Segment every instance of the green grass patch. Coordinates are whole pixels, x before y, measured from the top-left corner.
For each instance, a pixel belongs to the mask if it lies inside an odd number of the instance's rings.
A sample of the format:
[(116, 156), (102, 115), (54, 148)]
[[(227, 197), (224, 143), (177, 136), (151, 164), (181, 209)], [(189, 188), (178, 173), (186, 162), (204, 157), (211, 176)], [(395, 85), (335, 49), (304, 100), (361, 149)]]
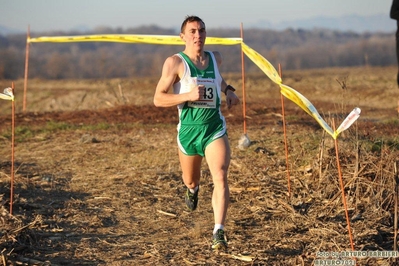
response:
[[(133, 123), (131, 124), (126, 123), (120, 124), (111, 124), (103, 122), (96, 124), (72, 124), (64, 122), (49, 121), (43, 126), (32, 127), (24, 126), (19, 126), (15, 128), (15, 142), (25, 142), (40, 135), (42, 135), (41, 139), (47, 139), (46, 135), (57, 133), (57, 132), (74, 131), (79, 130), (90, 131), (113, 130), (111, 129), (120, 130), (125, 130), (138, 128), (143, 129), (153, 127), (153, 125), (149, 125)], [(5, 138), (11, 140), (11, 129), (7, 129), (0, 134)], [(166, 128), (175, 127), (175, 125), (165, 124), (159, 124), (156, 128)]]
[(363, 145), (366, 149), (366, 150), (370, 151), (374, 153), (379, 153), (384, 149), (388, 149), (394, 151), (398, 151), (399, 149), (399, 139), (397, 138), (381, 138), (383, 139), (379, 139), (372, 141), (374, 142), (368, 141), (363, 143)]
[[(30, 140), (38, 135), (42, 135), (53, 134), (57, 132), (68, 131), (82, 130), (90, 131), (101, 130), (105, 130), (109, 129), (115, 126), (106, 123), (102, 123), (93, 125), (78, 125), (62, 122), (49, 121), (43, 126), (39, 127), (35, 127), (19, 126), (15, 128), (15, 142), (24, 142)], [(12, 135), (11, 128), (5, 132), (2, 133), (2, 136), (6, 138), (11, 140)]]

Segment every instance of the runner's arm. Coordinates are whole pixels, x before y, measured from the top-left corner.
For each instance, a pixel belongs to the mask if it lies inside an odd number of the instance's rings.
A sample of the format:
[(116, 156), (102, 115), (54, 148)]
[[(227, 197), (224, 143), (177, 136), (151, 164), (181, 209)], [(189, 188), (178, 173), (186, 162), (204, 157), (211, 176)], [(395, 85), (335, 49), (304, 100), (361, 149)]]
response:
[(186, 93), (176, 94), (172, 94), (168, 93), (172, 87), (176, 79), (179, 75), (180, 68), (183, 68), (183, 66), (180, 58), (176, 56), (171, 56), (166, 59), (164, 64), (162, 68), (162, 73), (161, 77), (158, 82), (157, 86), (155, 90), (154, 99), (154, 105), (158, 107), (168, 107), (175, 106), (184, 102), (189, 101), (194, 101), (198, 100), (200, 96), (198, 88)]

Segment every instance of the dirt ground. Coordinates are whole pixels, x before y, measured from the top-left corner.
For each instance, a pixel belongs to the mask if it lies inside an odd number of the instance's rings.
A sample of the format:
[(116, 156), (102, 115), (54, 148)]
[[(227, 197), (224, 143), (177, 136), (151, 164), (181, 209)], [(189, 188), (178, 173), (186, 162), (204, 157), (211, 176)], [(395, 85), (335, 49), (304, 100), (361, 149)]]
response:
[[(310, 116), (289, 100), (284, 100), (288, 161), (287, 166), (281, 99), (278, 88), (262, 73), (250, 75), (245, 79), (245, 102), (231, 110), (222, 109), (227, 121), (232, 154), (229, 176), (231, 202), (226, 226), (229, 248), (227, 252), (215, 253), (210, 248), (213, 225), (211, 198), (213, 184), (205, 160), (203, 164), (199, 205), (195, 212), (187, 212), (184, 202), (184, 189), (177, 154), (176, 139), (177, 108), (157, 108), (152, 105), (152, 97), (157, 78), (134, 78), (130, 79), (58, 81), (29, 80), (26, 109), (23, 111), (23, 79), (15, 82), (16, 108), (14, 149), (11, 140), (11, 101), (1, 101), (0, 130), (0, 264), (7, 265), (321, 265), (326, 262), (365, 265), (395, 265), (397, 253), (372, 253), (372, 251), (395, 251), (395, 230), (396, 168), (399, 148), (397, 107), (399, 92), (395, 83), (395, 68), (357, 68), (298, 71), (284, 73), (283, 82), (305, 95), (313, 104), (329, 125), (339, 124), (355, 106), (363, 110), (358, 121), (338, 138), (338, 161), (334, 141)], [(238, 94), (243, 101), (240, 75), (225, 75), (225, 79), (239, 89)], [(237, 144), (245, 132), (252, 143), (247, 149), (240, 149)], [(11, 81), (0, 81), (1, 89), (10, 86)], [(13, 192), (12, 215), (10, 211), (11, 188)], [(15, 171), (12, 184), (11, 165)], [(359, 252), (348, 255), (345, 251)], [(12, 148), (16, 154), (12, 161)], [(342, 195), (341, 183), (345, 188)]]

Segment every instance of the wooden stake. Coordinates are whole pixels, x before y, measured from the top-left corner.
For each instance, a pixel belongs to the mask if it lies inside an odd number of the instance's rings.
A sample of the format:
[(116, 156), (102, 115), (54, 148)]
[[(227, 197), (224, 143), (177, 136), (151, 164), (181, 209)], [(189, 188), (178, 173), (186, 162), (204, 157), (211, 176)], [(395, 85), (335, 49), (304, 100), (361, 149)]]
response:
[(397, 163), (395, 160), (394, 165), (394, 204), (395, 202), (394, 211), (394, 243), (393, 250), (396, 251), (397, 251), (397, 234), (398, 228), (397, 230), (398, 220), (398, 176)]
[[(288, 194), (290, 200), (291, 198), (291, 194), (290, 175), (289, 167), (288, 152), (288, 148), (286, 130), (285, 113), (284, 102), (284, 98), (282, 93), (280, 93), (281, 98), (282, 114), (282, 118), (284, 137), (285, 152), (286, 158), (286, 167), (287, 171), (288, 189)], [(281, 66), (280, 64), (278, 65), (279, 69), (279, 74), (282, 79), (282, 73)]]
[[(12, 100), (12, 132), (11, 151), (11, 175), (10, 202), (10, 215), (12, 215), (13, 211), (13, 196), (14, 188), (13, 190), (14, 184), (14, 149), (15, 129), (15, 100)], [(12, 93), (14, 96), (14, 84), (12, 81)]]
[[(337, 139), (334, 139), (336, 153), (337, 165), (338, 172), (339, 176), (339, 180), (341, 189), (343, 205), (344, 205), (345, 213), (348, 229), (349, 236), (351, 248), (353, 252), (354, 250), (354, 246), (353, 242), (352, 233), (350, 222), (345, 194), (345, 190), (344, 192), (345, 187), (343, 181), (340, 165), (339, 155), (338, 148), (338, 143)], [(336, 131), (334, 119), (333, 122), (333, 129), (335, 132), (335, 129)]]
[(319, 167), (319, 181), (318, 188), (319, 188), (322, 181), (323, 173), (322, 165), (324, 153), (325, 145), (325, 132), (327, 131), (323, 131), (322, 136), (321, 142), (320, 145), (320, 149), (318, 161)]
[[(242, 71), (242, 91), (243, 109), (243, 127), (244, 134), (247, 134), (246, 123), (246, 100), (245, 83), (245, 79), (244, 60), (244, 53), (241, 45), (241, 53)], [(243, 42), (244, 37), (243, 34), (243, 23), (241, 23), (240, 28), (241, 38)]]

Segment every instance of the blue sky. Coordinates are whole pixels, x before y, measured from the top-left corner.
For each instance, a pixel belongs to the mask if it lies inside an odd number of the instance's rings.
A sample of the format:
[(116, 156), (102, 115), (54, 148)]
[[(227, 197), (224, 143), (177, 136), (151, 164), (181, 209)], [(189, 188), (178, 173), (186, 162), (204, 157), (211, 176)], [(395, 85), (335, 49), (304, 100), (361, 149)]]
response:
[(99, 26), (107, 26), (113, 28), (119, 27), (123, 29), (145, 25), (158, 25), (162, 27), (168, 27), (178, 28), (186, 15), (197, 15), (204, 20), (208, 28), (238, 28), (242, 22), (245, 27), (261, 21), (269, 21), (273, 23), (321, 16), (336, 17), (347, 15), (369, 15), (384, 14), (388, 16), (392, 0), (272, 0), (247, 0), (243, 1), (221, 0), (184, 1), (180, 0), (53, 0), (0, 0), (0, 25), (10, 28), (26, 31), (29, 24), (31, 31), (69, 30), (78, 26), (86, 26), (92, 29)]

